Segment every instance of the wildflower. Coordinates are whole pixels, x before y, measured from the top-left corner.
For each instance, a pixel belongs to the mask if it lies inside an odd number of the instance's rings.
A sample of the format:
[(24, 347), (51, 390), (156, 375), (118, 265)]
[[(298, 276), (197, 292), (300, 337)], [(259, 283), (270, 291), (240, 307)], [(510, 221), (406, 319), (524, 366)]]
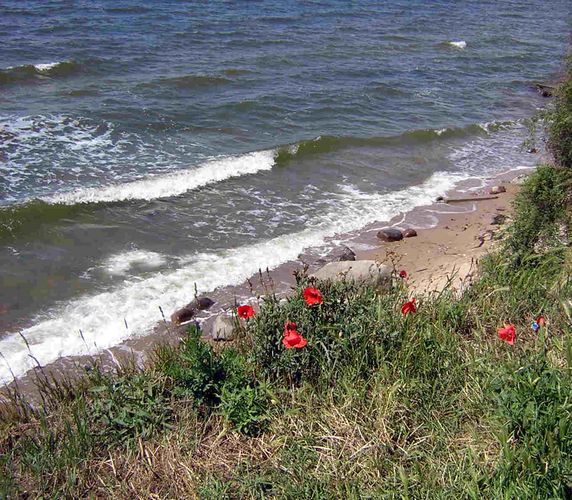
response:
[(249, 305), (242, 305), (237, 308), (237, 312), (238, 316), (244, 319), (247, 319), (255, 315), (255, 312), (253, 308)]
[(323, 304), (323, 298), (321, 293), (318, 289), (309, 287), (304, 289), (303, 293), (304, 299), (307, 305), (311, 306), (317, 304)]
[(292, 348), (302, 348), (307, 345), (307, 341), (296, 329), (296, 323), (286, 322), (284, 332), (284, 337), (282, 341), (283, 344), (287, 349)]
[(533, 322), (531, 326), (531, 327), (534, 332), (538, 332), (539, 331), (541, 327), (545, 326), (546, 322), (544, 316), (540, 315)]
[(399, 273), (399, 277), (403, 279), (405, 279), (409, 276), (408, 275), (407, 271), (403, 270), (402, 269)]
[(411, 300), (403, 304), (401, 308), (401, 311), (403, 315), (407, 315), (409, 313), (413, 313), (417, 312), (417, 308), (415, 303), (417, 299), (413, 298)]
[(297, 324), (293, 322), (290, 322), (286, 321), (284, 327), (284, 335), (287, 335), (289, 332), (298, 330), (297, 329)]
[(510, 345), (514, 345), (516, 338), (516, 332), (514, 324), (509, 324), (504, 327), (498, 329), (498, 335), (500, 339), (506, 342)]
[(534, 321), (531, 326), (531, 327), (534, 332), (538, 332), (540, 329), (540, 324), (536, 321)]

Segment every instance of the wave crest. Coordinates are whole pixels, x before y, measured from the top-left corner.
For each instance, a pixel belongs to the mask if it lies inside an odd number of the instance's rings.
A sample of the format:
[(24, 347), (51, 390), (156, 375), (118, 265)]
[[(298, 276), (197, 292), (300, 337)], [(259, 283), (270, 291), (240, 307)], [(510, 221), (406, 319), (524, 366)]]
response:
[(97, 61), (86, 61), (84, 62), (69, 60), (63, 61), (22, 65), (0, 69), (0, 85), (5, 84), (20, 83), (31, 83), (39, 81), (46, 77), (65, 77), (80, 73), (95, 65)]

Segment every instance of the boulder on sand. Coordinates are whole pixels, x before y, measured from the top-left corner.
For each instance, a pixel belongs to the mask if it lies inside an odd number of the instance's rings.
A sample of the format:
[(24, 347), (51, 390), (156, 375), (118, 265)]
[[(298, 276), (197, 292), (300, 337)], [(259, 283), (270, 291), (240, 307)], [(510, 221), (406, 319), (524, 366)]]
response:
[(349, 261), (333, 262), (327, 264), (314, 273), (312, 276), (319, 280), (339, 282), (344, 280), (360, 282), (382, 288), (388, 288), (391, 284), (392, 269), (389, 266), (380, 264), (372, 260), (360, 260), (353, 262)]
[(171, 316), (171, 322), (176, 325), (181, 325), (188, 322), (200, 311), (209, 309), (214, 303), (214, 301), (207, 297), (202, 297), (194, 300), (182, 308), (174, 312)]
[(228, 341), (233, 340), (234, 336), (235, 328), (235, 318), (225, 313), (220, 313), (215, 319), (212, 327), (212, 331), (211, 335), (213, 340), (220, 341)]
[(494, 195), (507, 192), (506, 191), (506, 187), (501, 185), (499, 185), (491, 187), (489, 194)]
[(403, 235), (400, 229), (392, 228), (386, 228), (381, 230), (377, 233), (377, 237), (381, 240), (385, 242), (392, 242), (399, 241), (403, 239)]
[(403, 238), (406, 238), (415, 237), (418, 235), (416, 230), (412, 228), (407, 228), (403, 233)]
[(354, 251), (345, 245), (342, 245), (335, 248), (329, 253), (323, 257), (320, 258), (314, 263), (318, 265), (323, 265), (329, 262), (352, 261), (356, 261), (356, 255)]

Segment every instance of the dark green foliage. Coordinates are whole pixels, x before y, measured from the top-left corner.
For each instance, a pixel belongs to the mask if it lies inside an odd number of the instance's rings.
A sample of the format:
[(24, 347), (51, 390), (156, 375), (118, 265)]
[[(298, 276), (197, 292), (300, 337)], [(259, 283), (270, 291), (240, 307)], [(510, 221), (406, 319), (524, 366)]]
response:
[(530, 360), (525, 359), (522, 367), (515, 366), (512, 371), (501, 372), (494, 381), (495, 397), (506, 431), (503, 441), (502, 459), (497, 470), (495, 479), (497, 488), (515, 498), (535, 497), (541, 491), (543, 498), (569, 498), (572, 494), (572, 383), (569, 370), (552, 367), (541, 353)]
[(158, 354), (158, 369), (173, 380), (173, 391), (175, 395), (192, 396), (196, 405), (217, 403), (219, 386), (224, 377), (221, 365), (213, 350), (211, 345), (201, 340), (201, 331), (193, 325), (188, 331), (187, 335), (182, 341), (179, 347), (175, 348), (164, 347)]
[(127, 443), (137, 437), (148, 438), (158, 431), (169, 427), (172, 411), (169, 393), (166, 390), (164, 379), (155, 376), (149, 373), (129, 373), (117, 376), (109, 376), (98, 373), (93, 385), (89, 390), (91, 398), (89, 408), (87, 413), (91, 428), (100, 441), (111, 445), (116, 444)]
[(563, 83), (558, 87), (553, 108), (547, 113), (548, 127), (548, 147), (558, 165), (568, 168), (572, 168), (572, 60), (568, 60), (567, 74)]
[[(305, 304), (302, 294), (303, 288), (312, 284), (303, 276), (298, 276), (297, 292), (282, 305), (272, 296), (266, 300), (261, 311), (250, 324), (248, 331), (250, 341), (249, 348), (252, 361), (265, 375), (282, 382), (299, 382), (302, 378), (309, 381), (333, 380), (343, 367), (350, 364), (358, 371), (368, 371), (375, 368), (379, 359), (376, 352), (382, 352), (400, 337), (400, 317), (395, 314), (399, 298), (392, 294), (379, 295), (374, 287), (352, 283), (320, 283), (320, 289), (324, 298), (324, 304), (309, 306)], [(282, 343), (285, 322), (296, 322), (298, 332), (308, 341), (309, 348), (299, 349), (286, 349)]]
[(264, 387), (257, 385), (246, 385), (242, 387), (238, 387), (230, 384), (224, 384), (220, 396), (220, 410), (225, 419), (233, 424), (237, 431), (249, 435), (256, 435), (262, 430), (265, 422), (268, 418), (269, 397)]
[(572, 172), (547, 166), (539, 166), (535, 173), (526, 181), (516, 199), (515, 217), (510, 229), (510, 233), (505, 245), (506, 252), (511, 256), (513, 266), (530, 265), (534, 264), (534, 259), (525, 259), (532, 254), (539, 243), (543, 243), (544, 248), (559, 245), (559, 223), (567, 223), (569, 218), (567, 211), (568, 184), (572, 178)]
[(227, 421), (231, 423), (240, 432), (247, 434), (255, 434), (263, 428), (263, 422), (267, 420), (268, 402), (267, 391), (253, 376), (252, 371), (248, 369), (246, 357), (233, 348), (226, 348), (217, 354), (210, 344), (201, 339), (201, 332), (195, 327), (191, 327), (186, 337), (177, 348), (165, 348), (159, 353), (157, 367), (172, 380), (174, 395), (192, 395), (195, 406), (201, 406), (202, 410), (207, 413), (214, 409), (218, 408)]

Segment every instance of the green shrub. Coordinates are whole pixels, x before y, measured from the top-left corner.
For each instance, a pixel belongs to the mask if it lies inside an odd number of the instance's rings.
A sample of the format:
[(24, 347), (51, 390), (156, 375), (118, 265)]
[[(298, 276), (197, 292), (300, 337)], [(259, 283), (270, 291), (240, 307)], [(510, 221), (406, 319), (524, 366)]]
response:
[[(380, 295), (374, 287), (348, 282), (337, 283), (320, 282), (318, 286), (323, 296), (324, 304), (309, 306), (303, 300), (303, 288), (314, 284), (304, 276), (298, 276), (296, 293), (283, 304), (274, 297), (267, 298), (259, 314), (248, 324), (248, 352), (252, 362), (263, 375), (287, 384), (299, 382), (303, 378), (307, 381), (334, 380), (344, 366), (352, 365), (355, 370), (367, 372), (375, 367), (379, 359), (377, 353), (386, 351), (388, 347), (399, 341), (401, 325), (401, 315), (395, 313), (403, 298), (398, 291)], [(308, 343), (307, 347), (300, 349), (286, 349), (282, 343), (285, 322), (295, 322), (298, 330)]]
[(115, 375), (107, 375), (99, 373), (95, 375), (94, 383), (89, 390), (90, 396), (90, 405), (88, 409), (88, 417), (92, 431), (103, 443), (114, 444), (127, 443), (131, 440), (138, 437), (147, 438), (159, 431), (169, 427), (172, 415), (172, 408), (169, 394), (166, 389), (164, 379), (146, 372)]
[(527, 256), (534, 252), (540, 241), (545, 249), (559, 245), (559, 222), (567, 226), (569, 217), (566, 210), (567, 206), (568, 192), (567, 187), (572, 176), (572, 172), (546, 165), (539, 166), (535, 173), (524, 184), (515, 201), (515, 215), (514, 220), (510, 227), (509, 235), (504, 246), (505, 253), (510, 256), (514, 267), (534, 263), (530, 260), (526, 260)]
[(236, 429), (240, 432), (247, 435), (256, 435), (260, 433), (269, 417), (269, 398), (266, 390), (264, 386), (258, 385), (252, 386), (248, 385), (241, 387), (231, 384), (224, 384), (220, 396), (220, 412), (227, 421), (233, 424)]
[(196, 406), (214, 404), (218, 402), (218, 395), (219, 385), (224, 377), (220, 364), (210, 344), (202, 340), (200, 330), (193, 325), (188, 331), (186, 336), (182, 341), (180, 345), (174, 348), (165, 347), (157, 354), (157, 369), (172, 379), (173, 385), (173, 393), (178, 396), (192, 396)]
[(568, 62), (566, 78), (563, 83), (558, 87), (554, 105), (547, 113), (548, 127), (548, 147), (558, 165), (568, 168), (572, 167), (572, 59)]
[(502, 372), (493, 385), (496, 404), (504, 421), (506, 433), (503, 440), (502, 456), (495, 475), (496, 486), (507, 495), (516, 498), (570, 498), (572, 494), (572, 380), (568, 371), (553, 367), (548, 363), (542, 354), (511, 371)]

